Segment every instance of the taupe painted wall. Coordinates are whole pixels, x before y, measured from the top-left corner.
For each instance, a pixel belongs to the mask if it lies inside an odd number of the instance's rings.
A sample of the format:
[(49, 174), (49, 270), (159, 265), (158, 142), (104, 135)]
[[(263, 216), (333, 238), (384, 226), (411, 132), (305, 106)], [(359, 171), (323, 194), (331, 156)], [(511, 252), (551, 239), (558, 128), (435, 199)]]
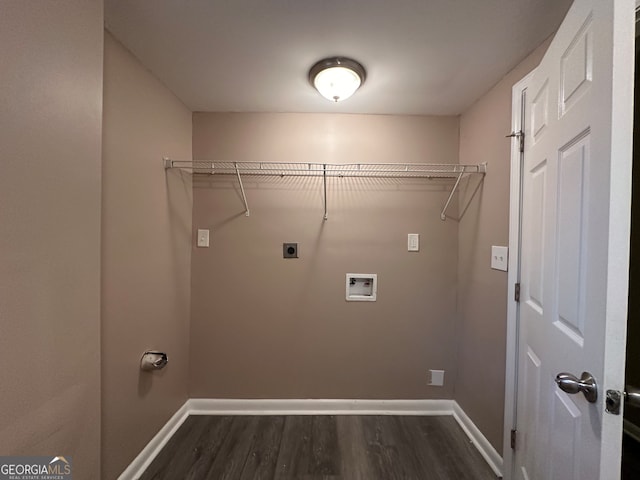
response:
[(488, 172), (478, 192), (471, 198), (476, 186), (472, 183), (463, 186), (460, 202), (468, 207), (459, 227), (458, 300), (459, 326), (457, 343), (458, 353), (458, 373), (454, 398), (498, 451), (502, 453), (505, 371), (507, 302), (507, 272), (490, 269), (490, 254), (492, 245), (508, 246), (510, 161), (510, 140), (504, 137), (511, 132), (512, 86), (538, 65), (548, 45), (546, 41), (462, 115), (460, 121), (460, 163), (477, 163), (488, 162)]
[(63, 0), (52, 2), (29, 0), (4, 0), (0, 10), (0, 165), (0, 366), (0, 455), (60, 455), (73, 457), (73, 478), (99, 478), (100, 429), (100, 219), (103, 32), (103, 6), (101, 1)]
[[(103, 397), (102, 480), (115, 479), (146, 444), (187, 399), (188, 336), (190, 309), (191, 177), (177, 170), (164, 171), (161, 157), (191, 158), (191, 112), (107, 32), (105, 42), (102, 258), (102, 375)], [(140, 356), (149, 348), (165, 350), (169, 355), (170, 363), (163, 371), (151, 373), (139, 370)]]
[[(192, 301), (190, 397), (283, 398), (451, 398), (455, 377), (456, 349), (455, 328), (458, 224), (454, 221), (442, 222), (438, 217), (452, 183), (420, 180), (334, 178), (328, 182), (328, 221), (323, 221), (321, 179), (288, 177), (243, 180), (252, 216), (246, 218), (236, 179), (212, 176), (194, 179), (193, 229), (211, 228), (211, 247), (192, 249)], [(231, 114), (194, 113), (194, 159), (347, 163), (362, 162), (458, 163), (458, 117), (386, 116), (311, 114)], [(345, 273), (378, 273), (378, 302), (345, 302)], [(427, 386), (427, 369), (446, 369), (445, 387)], [(299, 242), (299, 259), (282, 259), (282, 242)], [(421, 252), (407, 253), (407, 233), (421, 234)]]

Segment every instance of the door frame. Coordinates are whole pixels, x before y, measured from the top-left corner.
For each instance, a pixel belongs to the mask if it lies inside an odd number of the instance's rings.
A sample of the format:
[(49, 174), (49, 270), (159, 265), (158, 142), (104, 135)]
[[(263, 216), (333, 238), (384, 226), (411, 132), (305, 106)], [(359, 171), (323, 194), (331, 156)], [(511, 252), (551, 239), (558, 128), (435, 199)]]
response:
[[(513, 476), (514, 461), (514, 451), (511, 447), (511, 431), (516, 429), (517, 413), (518, 336), (519, 330), (519, 303), (515, 300), (516, 284), (520, 282), (521, 205), (522, 163), (524, 156), (520, 151), (520, 144), (519, 137), (512, 137), (511, 142), (510, 169), (510, 188), (508, 277), (507, 296), (508, 300), (507, 311), (505, 393), (503, 446), (503, 480), (511, 480)], [(524, 106), (523, 97), (530, 84), (535, 69), (514, 85), (512, 89), (512, 133), (524, 132)]]
[[(503, 480), (513, 480), (515, 451), (511, 447), (511, 431), (517, 426), (517, 414), (519, 311), (519, 303), (515, 301), (515, 285), (520, 282), (521, 202), (522, 158), (518, 138), (512, 138), (510, 162), (510, 193), (507, 325), (503, 451)], [(625, 195), (616, 195), (610, 201), (610, 224), (617, 222), (627, 223), (627, 231), (619, 229), (609, 237), (608, 267), (610, 272), (624, 268), (625, 256), (628, 268), (630, 229), (630, 206), (621, 200)], [(607, 296), (607, 318), (614, 318), (607, 323), (607, 339), (626, 338), (628, 273), (625, 280), (619, 278), (618, 282), (609, 282)], [(617, 432), (622, 430), (622, 412), (615, 422), (607, 422), (602, 430), (603, 452), (607, 451), (600, 466), (600, 478), (607, 478), (614, 469), (619, 471), (620, 465), (614, 465), (616, 444), (618, 440)], [(530, 84), (535, 69), (512, 87), (512, 132), (524, 131), (524, 108), (522, 97)], [(629, 123), (614, 125), (611, 142), (617, 146), (615, 153), (618, 158), (631, 158), (632, 142), (624, 139), (632, 139), (633, 131), (628, 130)], [(622, 163), (612, 167), (610, 183), (613, 191), (628, 191), (630, 199), (630, 166)], [(624, 389), (624, 372), (612, 371), (605, 368), (604, 376), (599, 387)], [(620, 75), (613, 75), (614, 91), (626, 93), (620, 98), (633, 98), (633, 85), (630, 89), (618, 79), (625, 77), (624, 73)], [(617, 351), (605, 343), (605, 354), (611, 363), (617, 364), (624, 363), (625, 350)], [(629, 53), (623, 47), (613, 54), (623, 59)], [(640, 0), (635, 0), (635, 13), (640, 12)], [(630, 62), (623, 68), (633, 68), (633, 57)], [(630, 21), (625, 26), (629, 28)]]

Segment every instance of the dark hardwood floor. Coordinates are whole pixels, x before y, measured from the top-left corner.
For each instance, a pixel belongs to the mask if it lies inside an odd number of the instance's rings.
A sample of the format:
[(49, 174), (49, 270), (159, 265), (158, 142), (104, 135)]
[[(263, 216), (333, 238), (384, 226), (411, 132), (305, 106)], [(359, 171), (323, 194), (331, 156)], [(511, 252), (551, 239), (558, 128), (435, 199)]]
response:
[(178, 430), (142, 476), (140, 480), (185, 480), (189, 479), (236, 480), (254, 479), (279, 480), (496, 480), (495, 475), (451, 416), (190, 416)]

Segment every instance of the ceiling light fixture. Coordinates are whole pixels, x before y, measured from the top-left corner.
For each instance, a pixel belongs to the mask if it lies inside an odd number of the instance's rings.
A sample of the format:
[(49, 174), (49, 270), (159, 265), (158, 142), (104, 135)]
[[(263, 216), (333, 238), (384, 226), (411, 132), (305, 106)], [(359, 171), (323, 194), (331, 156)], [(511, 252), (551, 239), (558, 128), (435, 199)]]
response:
[(318, 91), (322, 96), (333, 102), (338, 102), (349, 98), (364, 83), (366, 76), (366, 72), (363, 66), (354, 60), (342, 57), (332, 57), (321, 60), (312, 66), (309, 72), (309, 81)]

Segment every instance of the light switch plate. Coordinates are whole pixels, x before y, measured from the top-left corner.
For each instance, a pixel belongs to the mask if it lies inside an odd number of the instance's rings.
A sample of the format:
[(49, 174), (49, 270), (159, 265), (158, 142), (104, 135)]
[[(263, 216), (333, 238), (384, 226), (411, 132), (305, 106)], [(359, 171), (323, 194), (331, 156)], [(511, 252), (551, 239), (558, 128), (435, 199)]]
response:
[(412, 252), (416, 252), (419, 251), (419, 234), (410, 234), (412, 233), (408, 234), (408, 251)]
[(508, 247), (504, 246), (492, 246), (491, 253), (491, 268), (496, 270), (507, 271), (508, 269)]
[(210, 231), (207, 229), (198, 229), (197, 234), (197, 246), (200, 247), (208, 248), (209, 246), (209, 237)]

